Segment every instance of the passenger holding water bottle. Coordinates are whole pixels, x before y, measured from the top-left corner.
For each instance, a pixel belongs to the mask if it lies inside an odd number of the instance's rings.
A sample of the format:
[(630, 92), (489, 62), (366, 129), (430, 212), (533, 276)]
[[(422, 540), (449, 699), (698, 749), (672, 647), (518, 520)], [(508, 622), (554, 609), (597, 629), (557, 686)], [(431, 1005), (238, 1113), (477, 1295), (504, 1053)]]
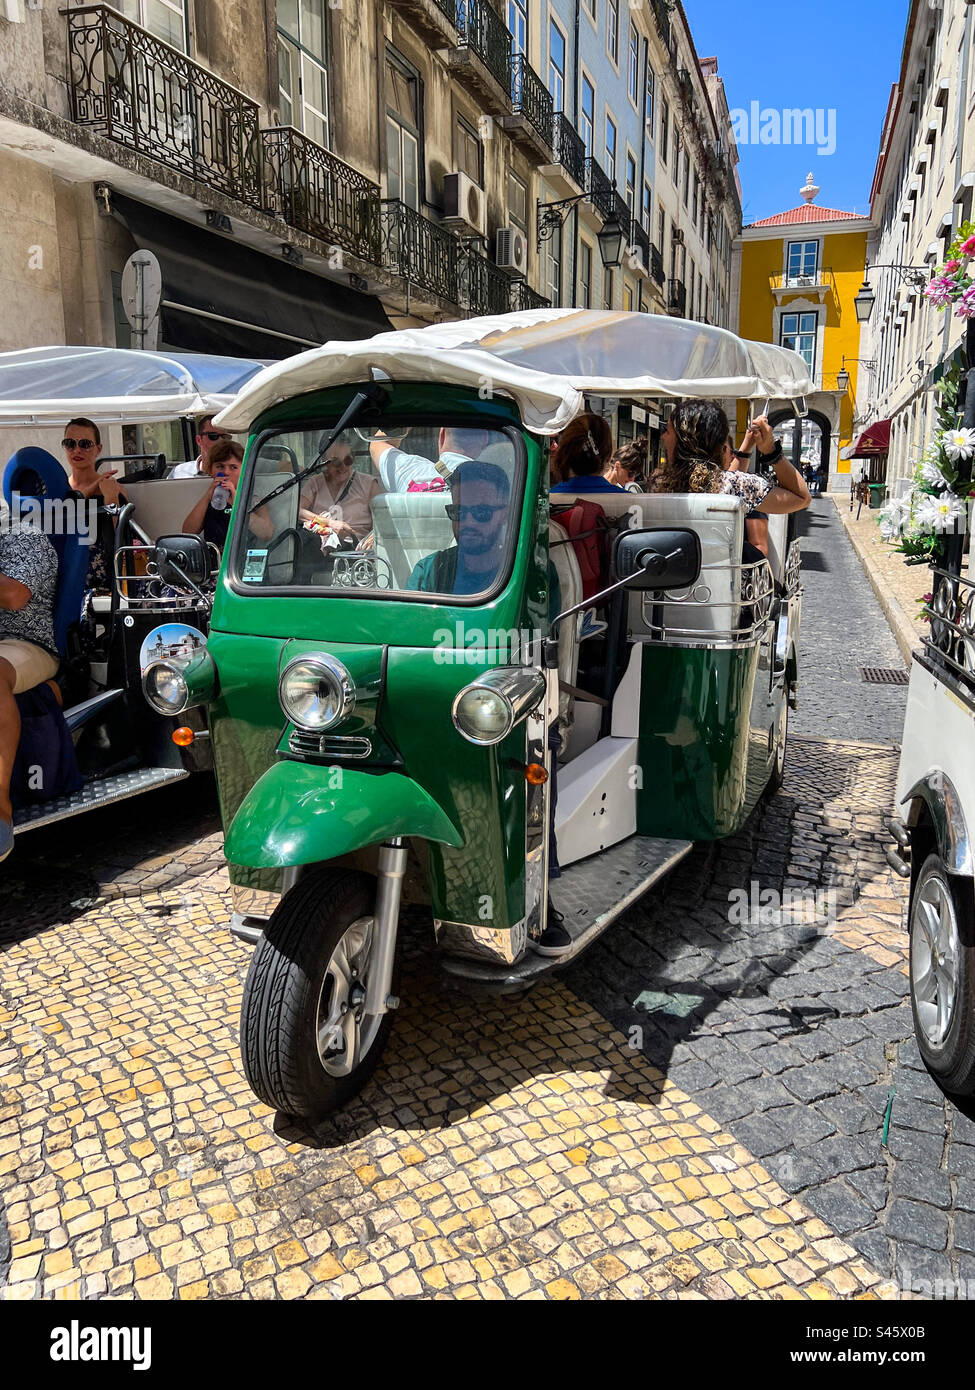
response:
[(213, 544), (221, 553), (227, 536), (231, 510), (244, 456), (243, 446), (234, 441), (228, 440), (217, 444), (210, 450), (205, 463), (205, 470), (211, 479), (211, 484), (183, 522), (183, 532), (201, 535), (204, 540)]

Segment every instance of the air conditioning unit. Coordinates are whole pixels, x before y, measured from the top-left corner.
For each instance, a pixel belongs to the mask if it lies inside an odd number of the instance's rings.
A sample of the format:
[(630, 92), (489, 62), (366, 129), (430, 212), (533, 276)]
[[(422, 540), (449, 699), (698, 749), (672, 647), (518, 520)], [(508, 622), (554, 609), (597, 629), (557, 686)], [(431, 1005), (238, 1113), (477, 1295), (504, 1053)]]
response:
[(484, 191), (463, 171), (444, 175), (444, 223), (453, 229), (472, 232), (484, 236), (486, 228), (486, 207)]
[(519, 229), (511, 226), (498, 229), (496, 236), (496, 262), (499, 268), (506, 270), (513, 277), (524, 277), (527, 271), (528, 247), (526, 235)]

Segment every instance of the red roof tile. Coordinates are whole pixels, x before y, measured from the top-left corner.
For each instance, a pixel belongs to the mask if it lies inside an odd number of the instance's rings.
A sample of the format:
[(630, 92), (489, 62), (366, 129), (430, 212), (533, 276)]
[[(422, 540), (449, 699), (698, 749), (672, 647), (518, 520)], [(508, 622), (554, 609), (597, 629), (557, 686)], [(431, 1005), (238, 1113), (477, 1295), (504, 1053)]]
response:
[(803, 223), (808, 223), (861, 218), (867, 215), (845, 211), (825, 208), (805, 203), (793, 209), (767, 218), (758, 220), (746, 225), (753, 227), (776, 226)]

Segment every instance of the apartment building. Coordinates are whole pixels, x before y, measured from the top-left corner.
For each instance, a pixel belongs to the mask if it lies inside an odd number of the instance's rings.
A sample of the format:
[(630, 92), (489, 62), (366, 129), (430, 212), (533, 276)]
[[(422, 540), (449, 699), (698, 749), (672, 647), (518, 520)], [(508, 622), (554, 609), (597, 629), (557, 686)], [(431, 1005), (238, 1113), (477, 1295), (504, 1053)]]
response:
[(162, 304), (146, 344), (278, 358), (330, 338), (365, 336), (381, 329), (554, 303), (676, 312), (720, 322), (728, 313), (723, 251), (741, 218), (732, 140), (714, 60), (699, 64), (682, 7), (654, 0), (632, 10), (618, 0), (401, 0), (239, 0), (133, 0), (36, 8), (33, 0), (6, 0), (0, 15), (0, 168), (8, 209), (0, 235), (0, 272), (7, 311), (0, 322), (0, 349), (58, 342), (128, 344), (131, 335), (120, 297), (123, 267), (137, 248), (154, 253), (162, 270)]
[(923, 295), (923, 289), (946, 252), (957, 228), (972, 216), (975, 185), (975, 56), (972, 51), (975, 6), (967, 0), (914, 0), (910, 6), (898, 79), (891, 90), (871, 192), (872, 233), (868, 246), (868, 267), (857, 309), (864, 321), (857, 400), (857, 420), (874, 442), (875, 476), (881, 479), (885, 460), (888, 485), (910, 475), (931, 433), (936, 381), (961, 348), (965, 324), (949, 311), (940, 314)]

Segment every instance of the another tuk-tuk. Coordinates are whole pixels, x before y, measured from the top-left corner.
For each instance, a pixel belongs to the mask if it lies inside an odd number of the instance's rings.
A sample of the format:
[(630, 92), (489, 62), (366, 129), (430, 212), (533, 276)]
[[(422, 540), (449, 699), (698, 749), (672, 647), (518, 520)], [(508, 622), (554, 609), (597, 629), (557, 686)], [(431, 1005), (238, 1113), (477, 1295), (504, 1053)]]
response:
[[(57, 795), (41, 785), (14, 812), (15, 835), (189, 776), (212, 765), (206, 739), (172, 741), (178, 722), (160, 715), (147, 705), (142, 692), (142, 670), (163, 655), (177, 664), (188, 661), (205, 642), (212, 596), (201, 583), (208, 567), (200, 563), (201, 542), (180, 536), (184, 519), (208, 486), (207, 478), (166, 478), (170, 458), (154, 445), (167, 444), (180, 458), (193, 457), (193, 417), (218, 412), (265, 363), (227, 357), (68, 346), (0, 353), (0, 433), (15, 446), (0, 478), (4, 500), (21, 521), (44, 529), (58, 552), (59, 574), (53, 619), (62, 661), (59, 683), (80, 773), (80, 786)], [(105, 448), (98, 467), (114, 469), (130, 500), (116, 520), (114, 587), (109, 594), (85, 594), (90, 536), (76, 524), (80, 513), (69, 505), (67, 475), (58, 455), (65, 423), (73, 416), (87, 417), (100, 427)], [(189, 717), (197, 736), (206, 729), (202, 712)]]
[(948, 522), (940, 534), (920, 538), (931, 559), (928, 601), (924, 609), (930, 629), (913, 656), (895, 796), (895, 815), (887, 822), (895, 843), (886, 855), (891, 866), (911, 883), (908, 910), (910, 992), (918, 1047), (927, 1068), (948, 1094), (975, 1096), (975, 690), (975, 581), (971, 578), (969, 545), (972, 502), (964, 497), (971, 487), (975, 441), (975, 322), (968, 320), (964, 370), (959, 362), (941, 378), (942, 401), (935, 414), (938, 430), (933, 452), (924, 455), (929, 477), (941, 479), (915, 500), (908, 495), (895, 501), (892, 520), (896, 529), (920, 506), (944, 511)]
[[(585, 590), (577, 545), (554, 507), (575, 503), (574, 493), (551, 495), (547, 443), (595, 396), (643, 401), (692, 396), (796, 400), (812, 387), (799, 355), (696, 323), (635, 313), (541, 310), (386, 334), (303, 353), (256, 376), (216, 423), (251, 434), (204, 653), (182, 670), (164, 661), (148, 670), (146, 690), (157, 711), (208, 710), (238, 934), (256, 943), (242, 1004), (241, 1041), (246, 1077), (261, 1100), (294, 1116), (317, 1117), (349, 1100), (376, 1066), (396, 1009), (397, 930), (402, 903), (428, 903), (447, 979), (474, 990), (517, 993), (578, 954), (698, 841), (733, 834), (783, 773), (788, 713), (798, 685), (799, 554), (783, 516), (771, 518), (769, 560), (743, 564), (743, 504), (728, 495), (592, 494), (611, 542), (611, 563), (596, 592)], [(371, 500), (371, 531), (350, 550), (328, 549), (299, 522), (300, 500), (337, 440), (380, 491)], [(267, 493), (255, 463), (285, 447), (298, 458), (298, 472)], [(563, 915), (572, 947), (556, 958), (538, 952), (551, 906)], [(562, 874), (553, 871), (551, 820)]]

